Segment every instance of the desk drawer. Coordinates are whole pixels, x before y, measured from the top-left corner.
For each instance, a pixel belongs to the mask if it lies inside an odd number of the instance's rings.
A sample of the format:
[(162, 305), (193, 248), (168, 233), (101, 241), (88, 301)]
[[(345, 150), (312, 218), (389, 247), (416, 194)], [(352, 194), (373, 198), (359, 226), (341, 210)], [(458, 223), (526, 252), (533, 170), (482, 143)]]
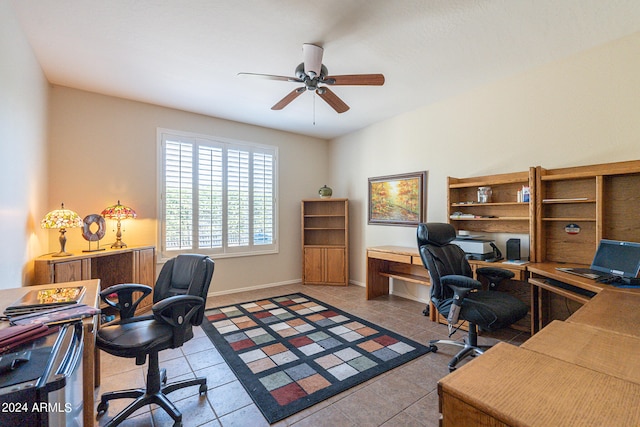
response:
[(404, 255), (393, 253), (382, 252), (374, 251), (368, 251), (368, 257), (395, 262), (407, 264), (412, 264), (412, 257), (409, 255)]

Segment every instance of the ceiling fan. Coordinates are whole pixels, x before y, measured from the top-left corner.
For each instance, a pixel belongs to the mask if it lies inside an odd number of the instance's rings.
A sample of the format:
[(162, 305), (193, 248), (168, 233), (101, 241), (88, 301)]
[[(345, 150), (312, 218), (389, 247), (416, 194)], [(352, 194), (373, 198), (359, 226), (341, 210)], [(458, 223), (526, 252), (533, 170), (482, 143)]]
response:
[(250, 73), (238, 73), (239, 76), (257, 77), (267, 79), (301, 83), (305, 85), (293, 90), (271, 108), (273, 110), (281, 110), (307, 90), (314, 91), (338, 113), (346, 112), (350, 107), (330, 90), (328, 86), (349, 85), (362, 85), (379, 86), (383, 85), (385, 80), (383, 74), (362, 74), (329, 76), (327, 68), (322, 64), (323, 48), (313, 44), (303, 44), (303, 63), (299, 64), (295, 70), (295, 77)]

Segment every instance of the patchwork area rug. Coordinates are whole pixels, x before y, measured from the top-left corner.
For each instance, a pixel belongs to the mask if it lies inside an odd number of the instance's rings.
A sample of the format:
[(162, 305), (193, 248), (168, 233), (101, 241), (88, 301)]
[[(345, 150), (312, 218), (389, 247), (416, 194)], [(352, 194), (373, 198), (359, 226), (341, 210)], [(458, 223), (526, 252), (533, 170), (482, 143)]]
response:
[(271, 424), (428, 352), (428, 347), (300, 293), (270, 298), (207, 310), (202, 327), (264, 415)]

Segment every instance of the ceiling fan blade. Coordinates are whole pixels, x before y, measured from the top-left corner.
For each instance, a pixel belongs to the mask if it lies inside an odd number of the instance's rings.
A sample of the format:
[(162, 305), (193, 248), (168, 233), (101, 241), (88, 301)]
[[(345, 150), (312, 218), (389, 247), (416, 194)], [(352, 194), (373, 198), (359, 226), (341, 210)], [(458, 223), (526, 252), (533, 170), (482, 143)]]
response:
[(321, 74), (322, 61), (323, 53), (323, 48), (316, 45), (310, 44), (303, 44), (304, 72), (312, 78)]
[(293, 77), (292, 77), (273, 75), (254, 73), (246, 73), (242, 72), (237, 74), (238, 76), (243, 77), (255, 77), (265, 79), (283, 81), (294, 82), (299, 83), (303, 81), (297, 78)]
[(326, 102), (338, 113), (342, 113), (347, 111), (350, 107), (345, 103), (333, 92), (327, 87), (324, 87), (317, 91), (318, 95)]
[(352, 75), (346, 75), (328, 76), (323, 83), (334, 85), (366, 85), (379, 86), (384, 85), (385, 79), (383, 74), (356, 74)]
[(271, 108), (273, 110), (281, 110), (285, 107), (305, 91), (305, 88), (297, 88), (292, 91), (288, 94)]

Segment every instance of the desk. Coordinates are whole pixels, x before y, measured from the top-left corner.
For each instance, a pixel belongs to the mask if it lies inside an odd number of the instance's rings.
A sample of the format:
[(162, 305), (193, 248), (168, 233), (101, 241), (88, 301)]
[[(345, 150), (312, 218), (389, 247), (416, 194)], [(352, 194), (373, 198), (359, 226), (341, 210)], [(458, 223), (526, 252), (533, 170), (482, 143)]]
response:
[[(93, 426), (94, 422), (94, 390), (100, 383), (100, 367), (98, 355), (95, 345), (95, 339), (101, 316), (97, 315), (84, 320), (83, 377), (83, 418), (85, 426)], [(99, 296), (100, 280), (98, 279), (61, 283), (56, 283), (55, 287), (84, 286), (86, 290), (81, 302), (90, 306), (99, 307)], [(3, 312), (5, 308), (25, 295), (30, 291), (35, 290), (51, 288), (52, 284), (6, 289), (0, 289), (0, 312)], [(0, 324), (1, 329), (9, 325), (5, 322)]]
[(609, 331), (613, 331), (618, 333), (640, 338), (640, 289), (622, 288), (613, 288), (609, 287), (604, 289), (600, 292), (587, 304), (567, 319), (568, 322), (580, 323), (592, 326)]
[[(529, 282), (531, 286), (531, 297), (532, 329), (533, 333), (537, 332), (552, 320), (566, 320), (572, 313), (559, 314), (556, 309), (554, 313), (553, 297), (557, 295), (568, 299), (567, 304), (571, 303), (576, 310), (591, 300), (596, 295), (605, 289), (618, 292), (623, 291), (629, 294), (640, 294), (640, 289), (618, 288), (611, 285), (598, 283), (594, 280), (563, 272), (556, 269), (567, 264), (551, 263), (534, 263), (527, 266), (530, 274)], [(601, 317), (593, 317), (594, 321), (599, 322), (612, 314), (613, 310), (606, 312), (609, 308), (606, 303), (601, 309)], [(596, 306), (590, 305), (590, 311), (601, 305), (599, 302)], [(586, 317), (592, 317), (589, 313)]]
[(443, 416), (440, 427), (471, 425), (494, 426), (562, 426), (581, 425), (604, 426), (640, 426), (640, 408), (637, 403), (640, 398), (640, 384), (622, 379), (537, 352), (505, 343), (499, 343), (479, 357), (443, 378), (438, 384), (440, 412)]
[[(640, 337), (628, 335), (577, 322), (561, 321), (555, 320), (525, 342), (520, 347), (543, 354), (577, 365), (628, 381), (640, 384), (640, 369), (638, 369), (637, 357), (640, 352)], [(578, 313), (589, 307), (591, 302), (579, 310)]]
[[(597, 295), (585, 300), (583, 305), (565, 321), (553, 321), (519, 347), (501, 343), (441, 380), (438, 386), (443, 421), (441, 426), (479, 424), (487, 426), (524, 425), (528, 426), (583, 425), (640, 425), (640, 407), (634, 402), (640, 392), (640, 373), (636, 359), (640, 349), (639, 312), (640, 292), (634, 289), (622, 289), (567, 275), (566, 279), (579, 288), (598, 289)], [(555, 288), (545, 282), (543, 278), (565, 279), (565, 273), (557, 272), (552, 265), (536, 265), (531, 271), (541, 276), (530, 279), (534, 288), (582, 301), (583, 297), (572, 295), (573, 289)]]
[[(378, 246), (367, 249), (367, 260), (366, 283), (367, 299), (373, 299), (380, 296), (389, 294), (389, 278), (395, 279), (427, 286), (431, 285), (428, 271), (424, 266), (417, 248), (396, 246)], [(511, 265), (500, 263), (492, 263), (470, 259), (469, 263), (474, 273), (480, 267), (497, 267), (514, 272), (514, 280), (525, 281), (527, 276), (526, 265)], [(527, 304), (529, 299), (528, 289), (520, 289), (513, 288), (501, 290), (513, 293)], [(447, 324), (446, 319), (437, 315), (437, 311), (431, 302), (429, 302), (429, 312), (430, 320)], [(530, 332), (527, 319), (518, 329)]]

